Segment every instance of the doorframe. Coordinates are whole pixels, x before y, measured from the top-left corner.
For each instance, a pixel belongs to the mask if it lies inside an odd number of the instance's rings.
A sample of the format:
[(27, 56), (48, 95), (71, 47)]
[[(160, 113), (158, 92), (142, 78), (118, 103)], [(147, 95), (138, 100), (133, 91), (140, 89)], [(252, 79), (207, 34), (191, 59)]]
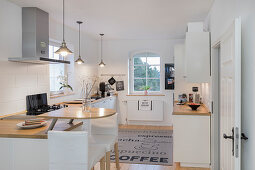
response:
[(211, 106), (211, 153), (211, 166), (212, 170), (219, 170), (220, 166), (220, 116), (220, 112), (219, 108), (220, 102), (220, 89), (219, 85), (220, 81), (219, 82), (220, 74), (220, 63), (219, 65), (220, 59), (220, 40), (212, 44), (211, 49), (211, 92), (212, 96), (211, 97), (212, 101)]
[[(211, 98), (212, 104), (211, 109), (212, 113), (211, 122), (211, 129), (212, 127), (211, 134), (211, 164), (212, 170), (216, 170), (220, 169), (220, 116), (220, 65), (220, 57), (221, 41), (222, 37), (226, 34), (223, 34), (220, 38), (211, 45), (211, 64), (212, 62), (211, 71), (212, 75), (211, 76), (211, 87), (212, 85), (211, 92)], [(239, 18), (235, 18), (234, 22), (235, 28), (235, 32), (237, 32), (241, 31), (241, 17), (237, 17)], [(238, 154), (241, 155), (241, 140), (239, 137), (239, 143)], [(240, 49), (235, 49), (236, 54), (241, 56), (241, 52)], [(239, 36), (235, 38), (237, 38), (238, 43), (241, 43), (241, 34), (239, 35), (238, 33)], [(237, 81), (241, 81), (241, 72), (239, 69), (239, 74), (238, 79), (235, 80)], [(239, 167), (241, 166), (241, 162), (237, 162), (234, 166)], [(239, 106), (235, 105), (236, 109), (241, 110), (241, 106)], [(240, 126), (238, 131), (241, 132), (241, 126)], [(241, 89), (241, 84), (237, 87)], [(241, 60), (241, 57), (237, 58)], [(241, 61), (238, 62), (241, 63)], [(236, 148), (236, 143), (235, 146)]]

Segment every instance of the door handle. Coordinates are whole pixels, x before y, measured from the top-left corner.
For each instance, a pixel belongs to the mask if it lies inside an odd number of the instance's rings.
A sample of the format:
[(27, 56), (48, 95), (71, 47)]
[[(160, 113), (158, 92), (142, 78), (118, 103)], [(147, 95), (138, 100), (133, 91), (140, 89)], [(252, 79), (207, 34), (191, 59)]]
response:
[(232, 129), (232, 135), (230, 136), (225, 135), (227, 134), (223, 134), (223, 138), (226, 139), (231, 139), (232, 141), (232, 154), (234, 157), (234, 126)]
[(233, 141), (234, 137), (232, 136), (228, 136), (225, 134), (223, 134), (224, 139), (232, 139)]
[(241, 133), (241, 139), (244, 140), (248, 140), (248, 137), (245, 137), (247, 136), (243, 133)]

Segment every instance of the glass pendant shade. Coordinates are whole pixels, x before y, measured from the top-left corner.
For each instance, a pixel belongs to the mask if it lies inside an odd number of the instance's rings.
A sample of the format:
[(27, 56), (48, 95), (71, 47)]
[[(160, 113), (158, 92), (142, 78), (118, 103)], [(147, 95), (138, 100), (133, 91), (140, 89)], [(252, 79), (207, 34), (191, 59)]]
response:
[(59, 54), (64, 57), (68, 55), (73, 53), (67, 46), (65, 40), (65, 30), (64, 15), (64, 3), (65, 5), (64, 0), (63, 1), (63, 39), (62, 44), (59, 49), (54, 53)]
[(78, 64), (83, 64), (84, 62), (81, 58), (81, 56), (79, 56), (79, 57), (75, 62)]

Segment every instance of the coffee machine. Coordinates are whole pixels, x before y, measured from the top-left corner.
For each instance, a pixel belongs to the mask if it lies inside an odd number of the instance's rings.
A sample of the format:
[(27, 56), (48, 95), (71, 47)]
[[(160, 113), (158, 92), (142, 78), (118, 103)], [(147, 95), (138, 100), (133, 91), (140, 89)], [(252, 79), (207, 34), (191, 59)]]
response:
[(105, 97), (105, 90), (106, 92), (105, 87), (105, 82), (100, 82), (99, 86), (99, 90), (101, 93), (101, 97)]

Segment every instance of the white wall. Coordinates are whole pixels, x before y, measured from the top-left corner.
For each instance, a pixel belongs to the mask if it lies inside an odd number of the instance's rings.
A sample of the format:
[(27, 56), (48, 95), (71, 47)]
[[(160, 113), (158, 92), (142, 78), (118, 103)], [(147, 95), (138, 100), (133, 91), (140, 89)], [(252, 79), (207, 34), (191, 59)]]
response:
[(255, 9), (254, 11), (255, 4), (255, 0), (215, 0), (213, 5), (207, 22), (209, 26), (211, 33), (212, 38), (212, 42), (215, 42), (226, 30), (234, 20), (236, 17), (241, 16), (242, 20), (242, 131), (249, 137), (249, 141), (242, 141), (242, 170), (249, 170), (254, 169), (255, 165), (254, 159), (255, 155), (255, 129), (254, 125), (255, 119), (254, 108), (255, 98), (254, 100), (255, 92), (255, 75), (254, 77), (255, 69), (254, 65), (255, 61), (255, 50), (254, 46), (255, 42)]
[[(173, 91), (164, 89), (164, 63), (174, 63), (174, 53), (173, 48), (174, 44), (183, 42), (183, 40), (104, 40), (103, 43), (103, 59), (106, 64), (106, 68), (99, 68), (99, 76), (101, 73), (114, 74), (124, 74), (127, 76), (121, 77), (114, 77), (118, 80), (124, 80), (125, 90), (123, 91), (119, 91), (118, 102), (118, 110), (120, 113), (121, 119), (121, 123), (126, 123), (127, 110), (125, 101), (129, 100), (133, 100), (144, 99), (142, 97), (125, 96), (128, 94), (128, 64), (129, 58), (132, 53), (145, 50), (153, 51), (157, 53), (161, 56), (161, 60), (162, 82), (163, 83), (161, 87), (162, 93), (166, 95), (163, 97), (150, 97), (150, 99), (159, 100), (164, 100), (164, 122), (139, 122), (133, 121), (127, 123), (134, 124), (138, 124), (161, 125), (168, 125), (168, 126), (172, 125), (172, 121)], [(101, 77), (101, 79), (106, 81), (111, 77)]]
[[(23, 111), (26, 109), (26, 103), (25, 99), (26, 95), (47, 92), (49, 95), (49, 65), (42, 65), (18, 63), (9, 62), (8, 57), (22, 57), (22, 23), (21, 8), (16, 5), (5, 0), (0, 0), (0, 75), (0, 115), (8, 114)], [(91, 38), (84, 34), (83, 33), (82, 39), (83, 41), (81, 53), (84, 58), (86, 64), (79, 66), (75, 65), (75, 67), (69, 66), (72, 69), (68, 70), (72, 73), (74, 81), (73, 85), (75, 90), (75, 95), (66, 97), (58, 98), (49, 101), (50, 104), (73, 99), (78, 97), (80, 94), (80, 88), (79, 84), (80, 78), (86, 76), (97, 75), (97, 69), (96, 62), (97, 64), (98, 44), (97, 40)], [(62, 28), (60, 24), (50, 19), (50, 38), (55, 40), (62, 41)], [(77, 57), (78, 32), (68, 28), (66, 30), (66, 40), (74, 46), (75, 58)]]

